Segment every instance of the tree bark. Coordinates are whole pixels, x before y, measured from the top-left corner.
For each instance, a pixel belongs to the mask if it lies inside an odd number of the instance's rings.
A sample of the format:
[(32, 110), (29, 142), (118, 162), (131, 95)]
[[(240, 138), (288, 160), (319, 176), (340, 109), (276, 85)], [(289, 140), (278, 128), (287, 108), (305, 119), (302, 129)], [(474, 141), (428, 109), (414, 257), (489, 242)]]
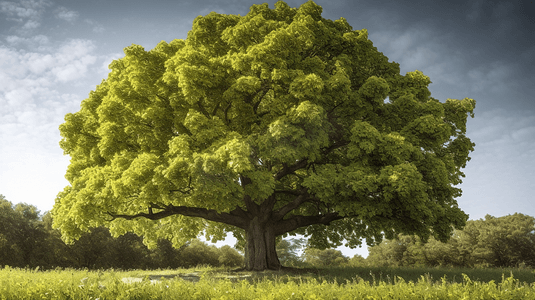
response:
[(246, 231), (246, 240), (247, 242), (245, 252), (245, 268), (248, 270), (260, 271), (268, 269), (273, 270), (278, 270), (282, 267), (276, 252), (276, 237), (274, 227), (272, 223), (268, 221), (262, 221), (260, 217), (255, 217), (250, 221)]

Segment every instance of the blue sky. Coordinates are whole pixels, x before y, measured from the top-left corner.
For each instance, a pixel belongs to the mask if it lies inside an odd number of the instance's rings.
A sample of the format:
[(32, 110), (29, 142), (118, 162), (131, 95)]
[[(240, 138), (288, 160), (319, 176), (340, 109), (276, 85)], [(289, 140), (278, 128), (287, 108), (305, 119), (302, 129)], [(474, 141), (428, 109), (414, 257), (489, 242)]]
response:
[[(535, 41), (535, 4), (531, 1), (387, 1), (317, 0), (323, 8), (323, 17), (331, 19), (346, 18), (355, 30), (367, 28), (374, 45), (392, 61), (400, 62), (402, 73), (418, 69), (431, 78), (431, 95), (444, 102), (447, 98), (474, 98), (477, 102), (475, 117), (468, 122), (468, 136), (477, 144), (465, 171), (466, 177), (461, 187), (465, 193), (458, 200), (460, 207), (474, 219), (482, 218), (487, 214), (501, 216), (518, 212), (535, 216)], [(242, 0), (201, 1), (75, 0), (17, 0), (0, 2), (0, 193), (13, 203), (24, 202), (37, 206), (42, 212), (52, 209), (56, 194), (69, 183), (63, 177), (69, 161), (57, 144), (60, 139), (58, 127), (66, 113), (78, 111), (80, 102), (107, 76), (107, 67), (112, 60), (123, 56), (122, 48), (136, 43), (150, 50), (161, 40), (185, 39), (194, 17), (212, 12), (245, 15), (252, 4), (266, 1)], [(305, 1), (286, 1), (290, 6), (297, 7)], [(272, 8), (275, 1), (267, 1)], [(365, 248), (357, 252), (365, 255)]]

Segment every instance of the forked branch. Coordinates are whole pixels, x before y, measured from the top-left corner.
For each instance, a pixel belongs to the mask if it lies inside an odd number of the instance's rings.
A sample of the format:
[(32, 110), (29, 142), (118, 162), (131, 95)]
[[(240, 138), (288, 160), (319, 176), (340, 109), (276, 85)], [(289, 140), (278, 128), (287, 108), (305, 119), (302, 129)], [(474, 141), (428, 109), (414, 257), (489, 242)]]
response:
[(300, 190), (302, 191), (294, 191), (299, 193), (296, 198), (292, 201), (285, 205), (277, 211), (274, 214), (274, 218), (277, 220), (281, 220), (283, 219), (285, 215), (297, 208), (302, 204), (308, 200), (309, 200), (309, 195), (307, 192), (305, 188), (304, 188)]

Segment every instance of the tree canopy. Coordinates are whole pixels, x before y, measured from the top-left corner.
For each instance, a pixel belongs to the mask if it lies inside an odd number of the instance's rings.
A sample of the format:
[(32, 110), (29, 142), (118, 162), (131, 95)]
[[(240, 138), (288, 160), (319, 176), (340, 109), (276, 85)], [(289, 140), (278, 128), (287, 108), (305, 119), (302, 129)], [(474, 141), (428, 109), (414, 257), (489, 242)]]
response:
[(403, 232), (446, 240), (454, 229), (465, 225), (467, 217), (454, 200), (462, 194), (457, 186), (474, 145), (466, 135), (466, 119), (474, 113), (475, 101), (471, 99), (440, 101), (431, 97), (428, 87), (430, 79), (418, 70), (401, 76), (399, 67), (374, 47), (365, 29), (355, 31), (344, 18), (333, 21), (321, 17), (322, 8), (311, 1), (293, 9), (280, 0), (272, 10), (267, 4), (253, 5), (246, 16), (213, 13), (197, 17), (186, 39), (160, 43), (149, 52), (139, 45), (126, 46), (124, 57), (110, 63), (111, 72), (81, 104), (80, 111), (67, 115), (59, 130), (63, 138), (59, 145), (72, 159), (65, 176), (71, 184), (58, 194), (53, 211), (54, 223), (68, 241), (79, 237), (91, 227), (106, 225), (115, 236), (131, 231), (142, 236), (147, 244), (154, 245), (159, 238), (168, 238), (177, 247), (203, 233), (212, 240), (222, 240), (229, 231), (245, 244), (245, 267), (256, 270), (280, 268), (275, 249), (277, 236), (298, 233), (308, 237), (311, 246), (321, 248), (340, 245), (345, 238), (349, 246), (360, 245), (363, 237), (371, 243)]

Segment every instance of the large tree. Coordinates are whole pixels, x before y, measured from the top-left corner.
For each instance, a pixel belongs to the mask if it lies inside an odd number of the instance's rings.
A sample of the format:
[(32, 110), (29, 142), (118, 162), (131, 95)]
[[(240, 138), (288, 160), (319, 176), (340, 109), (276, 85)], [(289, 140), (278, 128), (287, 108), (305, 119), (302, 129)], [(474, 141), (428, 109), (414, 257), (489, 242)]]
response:
[(111, 62), (109, 76), (82, 102), (80, 112), (67, 115), (60, 129), (62, 137), (61, 146), (72, 159), (65, 176), (71, 183), (58, 195), (53, 211), (54, 221), (67, 240), (75, 239), (90, 228), (106, 224), (115, 236), (131, 231), (143, 236), (148, 245), (163, 237), (179, 246), (203, 233), (213, 240), (220, 240), (230, 231), (245, 243), (246, 269), (257, 270), (281, 268), (276, 252), (276, 236), (298, 233), (309, 237), (310, 246), (322, 248), (340, 245), (345, 238), (349, 246), (358, 246), (365, 237), (369, 243), (401, 232), (446, 240), (454, 228), (462, 228), (467, 218), (454, 199), (462, 194), (455, 185), (461, 183), (462, 173), (474, 145), (465, 135), (467, 117), (473, 113), (475, 102), (471, 99), (440, 101), (431, 97), (428, 87), (431, 81), (420, 70), (401, 75), (399, 67), (374, 47), (365, 30), (353, 30), (344, 18), (334, 21), (322, 18), (322, 7), (309, 0), (297, 9), (279, 1), (272, 10), (267, 4), (253, 5), (246, 16), (211, 14), (197, 17), (186, 39), (160, 43), (150, 52), (135, 44), (124, 49), (125, 57)]

